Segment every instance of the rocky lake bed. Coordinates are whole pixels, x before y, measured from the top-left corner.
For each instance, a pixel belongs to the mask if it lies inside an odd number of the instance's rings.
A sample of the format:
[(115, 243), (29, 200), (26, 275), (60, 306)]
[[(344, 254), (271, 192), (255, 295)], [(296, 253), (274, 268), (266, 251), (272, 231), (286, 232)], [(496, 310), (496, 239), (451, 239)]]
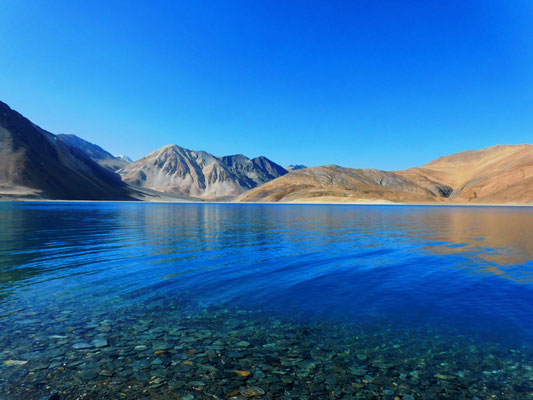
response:
[(62, 399), (319, 399), (382, 399), (386, 400), (441, 399), (516, 399), (533, 398), (533, 362), (530, 348), (519, 346), (508, 348), (495, 343), (480, 344), (458, 335), (452, 340), (427, 329), (400, 329), (392, 325), (368, 326), (305, 320), (280, 320), (247, 310), (207, 310), (190, 313), (168, 304), (147, 312), (144, 308), (126, 307), (120, 314), (101, 311), (79, 318), (74, 309), (54, 312), (50, 314), (25, 313), (1, 319), (0, 340), (4, 346), (0, 356), (0, 399), (47, 399), (54, 394)]

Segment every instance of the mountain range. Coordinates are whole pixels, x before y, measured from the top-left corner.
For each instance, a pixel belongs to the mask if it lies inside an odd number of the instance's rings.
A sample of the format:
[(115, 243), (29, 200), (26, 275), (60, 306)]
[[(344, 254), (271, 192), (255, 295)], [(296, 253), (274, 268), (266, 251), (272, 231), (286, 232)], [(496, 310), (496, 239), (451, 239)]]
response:
[(371, 169), (353, 169), (330, 165), (297, 170), (241, 195), (237, 200), (244, 202), (363, 202), (368, 201), (420, 203), (478, 203), (533, 204), (533, 145), (500, 145), (480, 150), (467, 151), (440, 158), (418, 168), (390, 172)]
[(241, 154), (221, 157), (219, 158), (204, 151), (194, 151), (175, 145), (168, 145), (148, 155), (133, 163), (128, 164), (118, 171), (124, 182), (139, 187), (195, 198), (211, 199), (232, 198), (250, 189), (288, 173), (284, 168), (264, 157), (259, 157), (251, 159)]
[(462, 203), (483, 204), (533, 204), (533, 145), (500, 145), (480, 150), (473, 150), (442, 157), (422, 166), (400, 171), (345, 168), (334, 164), (309, 168), (296, 164), (284, 168), (265, 157), (249, 158), (241, 154), (218, 157), (204, 151), (196, 151), (173, 145), (163, 147), (134, 162), (125, 156), (115, 156), (98, 146), (71, 134), (55, 135), (39, 127), (0, 101), (0, 199), (54, 199), (77, 200), (218, 201), (222, 200), (244, 202), (342, 202), (346, 203), (377, 202), (446, 204)]
[(204, 151), (189, 150), (176, 145), (166, 146), (133, 163), (125, 156), (116, 157), (99, 146), (71, 134), (53, 135), (30, 121), (4, 103), (0, 102), (0, 198), (7, 199), (27, 198), (32, 199), (97, 200), (229, 200), (250, 189), (288, 173), (284, 168), (264, 157), (250, 158), (240, 154), (221, 157), (216, 157)]

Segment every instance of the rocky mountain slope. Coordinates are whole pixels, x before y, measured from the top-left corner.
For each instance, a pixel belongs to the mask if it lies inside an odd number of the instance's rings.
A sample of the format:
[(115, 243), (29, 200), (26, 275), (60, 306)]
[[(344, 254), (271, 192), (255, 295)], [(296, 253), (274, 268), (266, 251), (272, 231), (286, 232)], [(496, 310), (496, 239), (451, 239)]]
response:
[(239, 196), (238, 201), (261, 202), (345, 202), (372, 201), (415, 202), (500, 203), (533, 204), (533, 145), (525, 145), (506, 145), (496, 146), (481, 150), (469, 151), (443, 157), (429, 163), (419, 168), (390, 172), (365, 169), (352, 169), (335, 166), (325, 166), (293, 171), (289, 174)]
[(227, 198), (236, 196), (248, 190), (287, 173), (285, 169), (264, 157), (250, 159), (243, 155), (235, 155), (218, 158), (204, 151), (194, 151), (175, 145), (170, 145), (162, 148), (133, 163), (127, 165), (118, 171), (124, 181), (135, 186), (179, 195), (205, 199)]
[(111, 170), (116, 171), (131, 162), (128, 157), (122, 156), (116, 157), (95, 144), (91, 143), (72, 134), (58, 134), (57, 137), (69, 145), (77, 148), (86, 154), (94, 161), (102, 166)]
[(0, 198), (18, 198), (22, 197), (60, 199), (106, 200), (124, 200), (131, 199), (130, 190), (120, 179), (118, 175), (102, 167), (89, 158), (84, 152), (67, 144), (56, 136), (42, 129), (17, 112), (11, 109), (7, 104), (0, 102)]
[(394, 173), (372, 169), (355, 169), (345, 168), (334, 165), (296, 170), (284, 176), (267, 183), (240, 196), (238, 200), (244, 202), (345, 202), (371, 201), (404, 202), (424, 200), (431, 201), (438, 197), (428, 189), (420, 186), (408, 179)]

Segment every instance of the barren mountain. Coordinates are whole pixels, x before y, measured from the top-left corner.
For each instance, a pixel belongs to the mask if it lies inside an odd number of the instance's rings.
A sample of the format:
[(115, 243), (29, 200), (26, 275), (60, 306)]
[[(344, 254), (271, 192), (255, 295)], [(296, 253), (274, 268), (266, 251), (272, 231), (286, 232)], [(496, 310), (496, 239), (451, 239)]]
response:
[(398, 202), (421, 201), (431, 201), (442, 197), (408, 179), (394, 173), (372, 169), (356, 169), (344, 168), (334, 165), (323, 166), (297, 170), (263, 185), (240, 196), (238, 200), (244, 202), (331, 202), (383, 201)]
[[(72, 135), (55, 135), (40, 128), (0, 101), (0, 198), (97, 199), (139, 199), (152, 201), (198, 199), (229, 199), (238, 196), (238, 201), (293, 202), (364, 202), (369, 201), (392, 202), (500, 203), (533, 204), (533, 145), (502, 145), (445, 156), (418, 168), (390, 172), (371, 169), (352, 169), (331, 165), (309, 168), (290, 166), (291, 173), (264, 157), (250, 158), (240, 154), (218, 158), (204, 151), (193, 151), (174, 145), (164, 147), (133, 163), (121, 157), (115, 157), (98, 146)], [(120, 176), (110, 170), (119, 169)]]
[(499, 145), (480, 150), (468, 151), (439, 158), (419, 168), (415, 168), (396, 172), (421, 184), (428, 181), (437, 182), (453, 189), (449, 196), (452, 201), (490, 203), (533, 203), (533, 145), (525, 144), (523, 145)]
[(113, 171), (116, 171), (128, 164), (131, 160), (124, 156), (116, 157), (95, 144), (91, 143), (72, 134), (60, 134), (56, 136), (69, 145), (77, 148), (86, 154), (94, 161), (104, 167)]
[(398, 202), (424, 202), (495, 203), (533, 204), (533, 145), (502, 145), (481, 150), (469, 151), (443, 157), (429, 163), (419, 168), (413, 168), (403, 171), (388, 172), (375, 170), (342, 168), (335, 166), (317, 167), (293, 171), (289, 174), (248, 192), (239, 197), (238, 201), (293, 202), (301, 201), (346, 202), (369, 201), (380, 200)]
[(130, 190), (121, 181), (119, 176), (95, 163), (85, 153), (74, 147), (70, 146), (52, 134), (40, 128), (4, 103), (0, 101), (0, 197), (27, 197), (57, 199), (80, 199), (93, 200), (116, 199), (130, 199)]
[(203, 151), (194, 151), (175, 145), (170, 145), (162, 148), (137, 161), (126, 166), (118, 171), (124, 181), (132, 185), (170, 193), (198, 198), (211, 199), (236, 196), (248, 190), (287, 173), (283, 168), (264, 157), (250, 159), (242, 155), (227, 156), (219, 158)]

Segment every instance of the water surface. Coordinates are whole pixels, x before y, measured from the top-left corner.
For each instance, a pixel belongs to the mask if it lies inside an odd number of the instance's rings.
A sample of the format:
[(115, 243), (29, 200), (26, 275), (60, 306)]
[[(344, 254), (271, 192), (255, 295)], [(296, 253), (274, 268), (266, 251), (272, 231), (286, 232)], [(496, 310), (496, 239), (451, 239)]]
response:
[(94, 203), (1, 203), (0, 208), (0, 393), (9, 399), (39, 399), (56, 391), (66, 398), (174, 398), (178, 399), (249, 398), (309, 399), (322, 398), (430, 399), (451, 398), (533, 398), (533, 352), (533, 207), (460, 207)]

